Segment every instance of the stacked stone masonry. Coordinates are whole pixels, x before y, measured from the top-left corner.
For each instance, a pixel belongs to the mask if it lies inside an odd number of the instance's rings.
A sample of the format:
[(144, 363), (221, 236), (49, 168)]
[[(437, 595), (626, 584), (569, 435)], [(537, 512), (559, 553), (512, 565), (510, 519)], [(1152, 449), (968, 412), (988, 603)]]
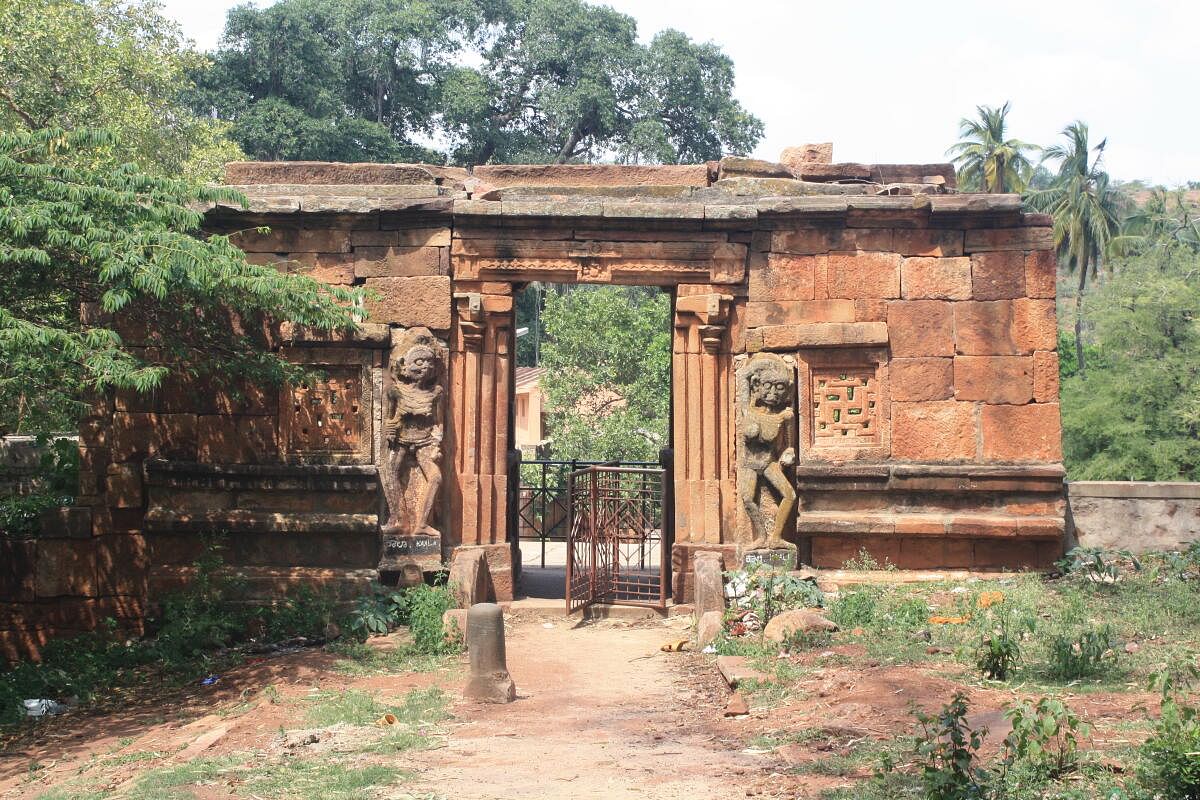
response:
[[(0, 639), (9, 657), (32, 651), (50, 635), (87, 628), (109, 614), (136, 628), (147, 606), (188, 579), (205, 534), (224, 534), (226, 564), (244, 577), (248, 596), (264, 600), (300, 583), (327, 587), (350, 599), (379, 577), (410, 582), (460, 552), (484, 553), (497, 600), (511, 598), (516, 578), (508, 531), (515, 292), (530, 281), (659, 285), (673, 294), (674, 597), (691, 599), (694, 553), (713, 550), (734, 564), (754, 537), (738, 478), (747, 392), (737, 384), (750, 363), (772, 353), (787, 370), (794, 459), (780, 464), (797, 498), (781, 529), (809, 564), (835, 567), (864, 549), (903, 568), (1045, 567), (1062, 552), (1064, 521), (1058, 399), (1053, 241), (1049, 218), (1022, 213), (1018, 196), (958, 194), (948, 166), (831, 164), (822, 145), (791, 151), (787, 165), (743, 159), (680, 167), (502, 166), (463, 170), (405, 165), (229, 164), (226, 181), (245, 193), (249, 203), (208, 208), (207, 229), (230, 236), (254, 263), (366, 290), (369, 321), (353, 334), (326, 335), (288, 325), (247, 333), (323, 375), (311, 385), (220, 392), (171, 380), (155, 394), (98, 397), (80, 430), (81, 490), (71, 525), (59, 520), (41, 540), (15, 543), (0, 575)], [(403, 355), (424, 359), (421, 397), (439, 398), (406, 424), (389, 403), (412, 403)], [(423, 527), (417, 510), (427, 495), (433, 506)], [(440, 464), (433, 492), (425, 492), (433, 460)], [(754, 513), (774, 513), (779, 498), (771, 498)]]

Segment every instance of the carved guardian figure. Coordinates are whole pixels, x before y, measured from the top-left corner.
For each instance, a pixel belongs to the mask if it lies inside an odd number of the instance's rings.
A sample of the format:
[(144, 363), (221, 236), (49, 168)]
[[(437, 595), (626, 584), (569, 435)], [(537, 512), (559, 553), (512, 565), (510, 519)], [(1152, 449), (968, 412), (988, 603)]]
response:
[[(782, 469), (793, 464), (796, 458), (793, 437), (796, 416), (793, 403), (793, 368), (779, 356), (772, 354), (758, 354), (743, 369), (743, 404), (739, 427), (738, 492), (749, 518), (753, 537), (748, 549), (795, 549), (795, 545), (783, 539), (782, 535), (796, 502), (796, 492)], [(779, 499), (774, 513), (770, 518), (763, 507), (761, 492), (773, 490)]]
[[(442, 479), (440, 463), (442, 456), (444, 390), (439, 380), (439, 361), (435, 348), (419, 339), (391, 364), (392, 383), (387, 392), (384, 431), (387, 444), (390, 479), (387, 483), (388, 519), (383, 527), (386, 532), (419, 535), (441, 536), (439, 531), (430, 525), (430, 521)], [(424, 476), (424, 486), (413, 513), (411, 530), (400, 531), (404, 503), (404, 473), (412, 460)]]

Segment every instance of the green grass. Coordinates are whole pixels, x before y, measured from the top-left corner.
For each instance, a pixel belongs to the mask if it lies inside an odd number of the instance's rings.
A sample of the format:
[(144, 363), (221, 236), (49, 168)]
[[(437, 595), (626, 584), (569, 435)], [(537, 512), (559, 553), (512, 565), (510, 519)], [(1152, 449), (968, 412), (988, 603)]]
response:
[(455, 654), (437, 655), (416, 652), (412, 646), (400, 646), (388, 648), (373, 647), (359, 642), (342, 640), (326, 647), (329, 651), (341, 656), (334, 666), (334, 670), (341, 674), (353, 677), (364, 677), (384, 674), (419, 673), (434, 672), (448, 669), (457, 665)]
[(129, 800), (194, 800), (193, 787), (208, 785), (228, 787), (240, 796), (277, 798), (281, 800), (339, 800), (364, 797), (364, 790), (390, 785), (408, 777), (408, 773), (393, 767), (374, 764), (346, 764), (332, 758), (315, 760), (295, 759), (272, 763), (247, 764), (245, 757), (230, 756), (216, 759), (200, 759), (180, 765), (152, 770), (141, 777), (128, 795)]

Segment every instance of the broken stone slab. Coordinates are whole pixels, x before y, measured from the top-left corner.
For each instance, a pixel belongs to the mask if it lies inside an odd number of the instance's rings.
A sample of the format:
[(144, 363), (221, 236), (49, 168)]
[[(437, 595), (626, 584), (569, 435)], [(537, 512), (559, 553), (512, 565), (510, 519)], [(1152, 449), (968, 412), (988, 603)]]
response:
[(884, 345), (888, 344), (888, 330), (886, 322), (871, 322), (849, 323), (806, 323), (786, 325), (769, 325), (757, 329), (757, 335), (753, 340), (747, 339), (747, 349), (754, 347), (760, 350), (777, 351), (793, 350), (802, 347), (830, 347)]
[(723, 716), (727, 718), (741, 717), (750, 714), (749, 706), (744, 696), (739, 692), (735, 691), (730, 697), (723, 712)]
[(737, 177), (790, 178), (794, 176), (791, 170), (784, 164), (757, 159), (734, 156), (730, 156), (721, 159), (718, 168), (718, 179)]
[(882, 183), (910, 183), (914, 184), (931, 183), (939, 183), (949, 188), (955, 188), (957, 184), (955, 167), (950, 163), (933, 163), (931, 164), (876, 164), (870, 165), (871, 172), (870, 179)]
[(713, 187), (736, 196), (773, 197), (827, 195), (857, 195), (866, 194), (868, 189), (875, 190), (866, 184), (844, 184), (812, 181), (807, 179), (783, 178), (735, 177), (717, 180)]
[(1020, 213), (1022, 206), (1021, 195), (1011, 194), (948, 194), (929, 197), (930, 210), (933, 215), (956, 214), (991, 214)]
[(698, 620), (708, 612), (715, 612), (723, 614), (725, 606), (722, 557), (719, 551), (699, 551), (694, 555), (694, 611)]
[(779, 161), (791, 169), (800, 164), (832, 164), (833, 142), (827, 142), (823, 143), (808, 143), (797, 146), (791, 146), (784, 149), (780, 156)]
[(477, 199), (486, 200), (532, 200), (546, 203), (554, 202), (554, 198), (567, 197), (599, 198), (673, 200), (690, 200), (705, 187), (698, 187), (686, 185), (638, 185), (566, 185), (562, 186), (522, 185), (498, 188), (481, 195), (477, 195)]
[[(307, 184), (311, 185), (348, 184), (435, 184), (439, 179), (428, 166), (409, 164), (354, 163), (307, 161), (259, 162), (242, 161), (225, 164), (224, 179), (225, 184)], [(450, 173), (444, 168), (435, 168), (445, 177)]]
[(531, 186), (603, 186), (637, 185), (642, 186), (667, 185), (708, 186), (709, 181), (709, 169), (707, 164), (650, 166), (644, 165), (581, 164), (577, 165), (487, 165), (475, 167), (472, 173), (473, 177), (497, 187), (520, 185)]
[(747, 681), (769, 682), (772, 677), (750, 666), (748, 657), (723, 655), (717, 657), (716, 664), (719, 672), (730, 688), (736, 689), (742, 682)]
[(480, 550), (456, 550), (452, 561), (447, 582), (447, 586), (458, 607), (466, 609), (491, 599), (491, 587), (490, 574), (485, 553)]
[(856, 180), (867, 181), (872, 179), (873, 170), (871, 165), (856, 163), (827, 163), (799, 162), (792, 167), (792, 172), (795, 177), (806, 181), (829, 182), (848, 180)]
[(766, 641), (780, 643), (798, 632), (808, 633), (821, 632), (834, 632), (838, 630), (838, 626), (815, 610), (805, 609), (792, 609), (781, 613), (773, 617), (766, 625), (763, 635)]
[(287, 344), (356, 344), (374, 347), (388, 347), (391, 341), (390, 327), (384, 324), (374, 323), (361, 323), (354, 329), (349, 330), (341, 329), (331, 331), (284, 321), (280, 326), (280, 339)]

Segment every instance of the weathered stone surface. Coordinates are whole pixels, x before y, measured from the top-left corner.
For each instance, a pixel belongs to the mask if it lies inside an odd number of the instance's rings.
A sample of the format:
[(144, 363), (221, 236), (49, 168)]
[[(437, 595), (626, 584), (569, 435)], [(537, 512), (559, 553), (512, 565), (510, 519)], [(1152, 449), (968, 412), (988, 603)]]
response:
[(353, 269), (356, 278), (432, 276), (449, 274), (449, 249), (444, 247), (355, 247)]
[(766, 641), (781, 643), (797, 633), (833, 632), (838, 630), (837, 624), (828, 619), (818, 611), (810, 609), (792, 609), (776, 615), (766, 625), (763, 632), (763, 636)]
[(834, 252), (827, 255), (828, 297), (833, 298), (900, 298), (902, 257), (893, 253), (860, 252), (848, 253)]
[(461, 637), (465, 646), (468, 634), (468, 626), (469, 614), (467, 608), (450, 608), (443, 615), (442, 623), (446, 636), (452, 639), (456, 637)]
[(842, 184), (792, 178), (731, 177), (719, 180), (713, 185), (714, 189), (735, 197), (801, 197), (835, 195), (862, 195), (866, 193), (866, 187), (861, 184)]
[(35, 581), (36, 596), (40, 598), (49, 598), (63, 596), (90, 596), (96, 592), (96, 573), (95, 544), (93, 540), (53, 539), (38, 542)]
[(1030, 353), (1037, 350), (1054, 350), (1057, 344), (1057, 323), (1055, 301), (1048, 299), (1018, 299), (1013, 301), (1012, 337), (1015, 345), (1022, 353)]
[(946, 258), (961, 256), (963, 252), (964, 235), (962, 231), (950, 229), (917, 228), (913, 229), (895, 229), (893, 243), (895, 251), (906, 256), (921, 256)]
[(1056, 294), (1057, 258), (1054, 252), (1050, 250), (1036, 250), (1025, 254), (1025, 282), (1027, 296), (1033, 298), (1054, 298)]
[(956, 187), (956, 171), (952, 163), (934, 163), (930, 164), (871, 164), (871, 179), (880, 183), (937, 183), (951, 189)]
[(965, 251), (971, 253), (1000, 250), (1052, 250), (1054, 246), (1052, 227), (1017, 227), (1015, 228), (975, 229), (966, 231)]
[(982, 429), (983, 457), (990, 460), (1003, 461), (1060, 461), (1062, 457), (1060, 409), (1058, 403), (1018, 405), (985, 405), (982, 409)]
[(4, 538), (0, 540), (0, 596), (7, 602), (15, 602), (32, 601), (35, 597), (36, 588), (35, 584), (36, 554), (38, 542), (34, 540), (20, 540)]
[(794, 175), (798, 178), (807, 181), (825, 182), (847, 180), (870, 180), (872, 176), (872, 169), (869, 165), (854, 163), (830, 163), (800, 162), (791, 167)]
[(1036, 351), (1034, 355), (1033, 390), (1034, 400), (1039, 403), (1057, 402), (1059, 398), (1060, 384), (1060, 366), (1058, 353), (1049, 351)]
[(815, 348), (887, 344), (889, 329), (887, 323), (877, 322), (849, 323), (819, 323), (765, 326), (759, 329), (760, 341), (759, 349), (781, 351), (793, 350), (797, 348), (810, 347)]
[(972, 280), (972, 295), (975, 300), (995, 300), (1025, 297), (1025, 254), (1021, 251), (1001, 251), (977, 253), (971, 256)]
[(120, 508), (134, 508), (141, 507), (144, 499), (142, 481), (142, 472), (140, 463), (109, 464), (106, 476), (106, 498), (109, 506)]
[(697, 643), (699, 647), (703, 648), (712, 643), (723, 630), (723, 616), (721, 612), (713, 610), (702, 613), (697, 623)]
[(894, 402), (892, 406), (892, 453), (895, 458), (909, 460), (958, 460), (973, 459), (976, 455), (976, 404), (950, 401)]
[(279, 450), (276, 422), (273, 417), (255, 416), (202, 415), (195, 418), (195, 434), (197, 438), (197, 454), (200, 461), (208, 463), (223, 464), (253, 463), (274, 460)]
[(306, 252), (345, 253), (350, 252), (350, 231), (327, 228), (307, 229), (276, 227), (263, 234), (256, 229), (240, 231), (229, 238), (232, 243), (247, 252), (296, 253)]
[(901, 270), (901, 280), (902, 298), (907, 299), (931, 299), (964, 300), (971, 299), (971, 259), (964, 257), (943, 258), (923, 257), (904, 258)]
[[(790, 301), (786, 300), (778, 302), (748, 302), (745, 307), (745, 324), (749, 327), (792, 325), (811, 323), (850, 322), (860, 321), (857, 305), (862, 301), (840, 300), (828, 300)], [(886, 318), (886, 304), (883, 311)]]
[(954, 394), (953, 360), (949, 358), (920, 357), (916, 358), (894, 358), (889, 363), (889, 377), (891, 394), (893, 401), (916, 401), (943, 400), (951, 398)]
[(786, 301), (813, 300), (814, 295), (814, 273), (816, 256), (804, 256), (782, 255), (772, 253), (767, 256), (764, 263), (751, 266), (749, 277), (749, 296), (751, 300)]
[(481, 550), (459, 550), (454, 553), (447, 581), (447, 586), (459, 608), (468, 609), (479, 603), (489, 602), (491, 598), (490, 576), (485, 555)]
[(955, 351), (955, 328), (953, 306), (961, 305), (938, 300), (903, 300), (889, 303), (887, 324), (893, 357), (908, 357), (952, 356)]
[(1196, 532), (1200, 530), (1200, 483), (1158, 482), (1130, 482), (1072, 481), (1067, 485), (1073, 536), (1083, 547), (1098, 547), (1110, 550), (1129, 550), (1136, 553), (1161, 552), (1185, 549), (1196, 537)]
[(770, 247), (771, 251), (795, 254), (824, 254), (834, 251), (852, 251), (856, 250), (889, 252), (893, 250), (893, 230), (889, 228), (848, 228), (841, 225), (830, 225), (826, 226), (797, 228), (792, 230), (776, 231), (770, 238)]
[(719, 655), (716, 660), (718, 670), (729, 686), (734, 689), (742, 682), (750, 680), (762, 682), (770, 682), (770, 676), (751, 666), (749, 659), (742, 656)]
[(733, 692), (728, 700), (723, 712), (723, 716), (729, 718), (741, 717), (750, 714), (750, 709), (748, 703), (744, 696), (739, 692)]
[(1003, 300), (999, 301), (967, 301), (953, 304), (954, 345), (958, 354), (971, 355), (1008, 355), (1021, 353), (1014, 341), (1013, 330), (1013, 301)]
[(499, 188), (515, 185), (538, 186), (628, 186), (681, 185), (704, 187), (708, 185), (708, 167), (704, 164), (694, 165), (640, 166), (636, 165), (485, 165), (475, 167), (473, 174), (475, 178)]
[(960, 356), (954, 357), (954, 386), (956, 399), (981, 401), (994, 404), (1022, 404), (1030, 402), (1033, 398), (1034, 366), (1033, 358), (1028, 356)]
[(779, 161), (790, 168), (794, 168), (802, 164), (831, 164), (833, 159), (833, 143), (828, 141), (823, 143), (809, 143), (785, 148), (781, 153)]
[(714, 611), (723, 614), (725, 606), (721, 553), (712, 551), (702, 551), (695, 554), (693, 563), (694, 581), (694, 612), (698, 619), (708, 612)]
[[(92, 536), (92, 508), (84, 506), (69, 506), (49, 509), (41, 513), (38, 520), (39, 538), (68, 538), (85, 539)], [(5, 596), (0, 590), (0, 597)]]
[(729, 177), (749, 177), (792, 178), (792, 173), (785, 164), (756, 159), (736, 156), (728, 156), (720, 159), (717, 176), (721, 179)]
[(795, 364), (775, 354), (761, 353), (754, 356), (737, 371), (737, 414), (736, 419), (738, 492), (750, 524), (749, 549), (795, 549), (783, 537), (796, 502), (796, 492), (783, 471), (796, 461), (796, 414), (794, 400)]
[(451, 229), (447, 227), (437, 227), (433, 228), (416, 228), (377, 230), (354, 230), (350, 232), (351, 245), (356, 248), (363, 247), (448, 247), (451, 243)]
[(392, 277), (368, 278), (365, 283), (367, 289), (378, 293), (378, 298), (366, 300), (366, 307), (371, 321), (406, 326), (422, 326), (437, 330), (449, 330), (452, 301), (451, 280), (449, 276), (425, 276), (421, 277)]
[(435, 184), (435, 175), (425, 166), (404, 164), (352, 163), (307, 161), (287, 161), (283, 162), (231, 162), (225, 165), (224, 183), (229, 184)]

